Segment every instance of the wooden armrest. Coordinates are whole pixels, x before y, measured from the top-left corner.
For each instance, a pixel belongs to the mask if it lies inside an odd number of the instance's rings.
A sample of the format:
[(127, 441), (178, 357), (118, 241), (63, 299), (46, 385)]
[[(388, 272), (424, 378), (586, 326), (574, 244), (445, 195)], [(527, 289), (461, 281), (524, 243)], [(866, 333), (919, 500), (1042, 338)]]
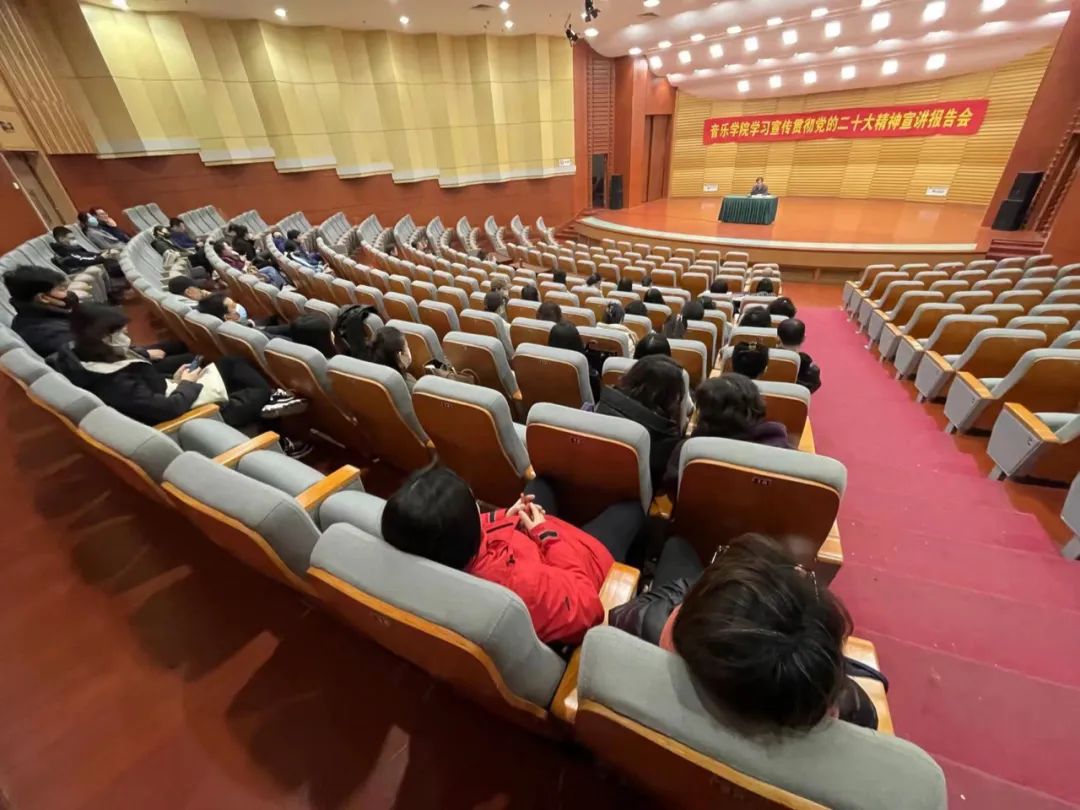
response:
[(350, 465), (345, 465), (325, 477), (320, 481), (302, 492), (296, 496), (297, 503), (305, 510), (310, 510), (314, 508), (331, 495), (343, 489), (354, 482), (360, 475), (360, 469)]
[(1003, 408), (1020, 422), (1030, 432), (1042, 442), (1051, 443), (1059, 443), (1060, 441), (1056, 434), (1048, 428), (1044, 422), (1036, 417), (1029, 409), (1020, 403), (1006, 402)]
[(534, 469), (532, 465), (528, 466), (523, 475), (523, 477), (526, 481), (530, 481), (536, 478), (536, 474)]
[(798, 449), (803, 452), (811, 453), (812, 454), (816, 453), (816, 447), (810, 420), (811, 419), (807, 418), (804, 428), (799, 440)]
[(213, 458), (215, 462), (227, 467), (234, 467), (246, 455), (252, 452), (267, 449), (277, 443), (279, 436), (276, 432), (265, 432)]
[(650, 506), (649, 515), (653, 517), (658, 517), (666, 519), (670, 517), (673, 510), (673, 505), (671, 501), (670, 496), (662, 494), (655, 496)]
[(620, 563), (615, 563), (609, 572), (601, 588), (599, 596), (605, 610), (605, 614), (612, 609), (627, 602), (635, 596), (640, 575), (640, 570)]
[(918, 350), (923, 348), (921, 344), (914, 338), (909, 335), (903, 334), (900, 337), (902, 340), (911, 345)]
[(853, 678), (865, 691), (875, 707), (878, 717), (878, 732), (883, 734), (894, 735), (894, 727), (884, 686), (880, 681), (868, 678)]
[(988, 399), (992, 398), (990, 390), (977, 378), (969, 372), (962, 371), (957, 374), (957, 381), (965, 383), (981, 399)]
[(578, 692), (577, 685), (580, 665), (581, 649), (580, 647), (574, 651), (553, 698), (550, 710), (554, 716), (568, 725), (572, 725), (575, 719), (578, 706)]
[(216, 404), (208, 404), (188, 411), (184, 414), (172, 420), (155, 425), (155, 429), (164, 433), (172, 433), (179, 429), (182, 425), (191, 420), (201, 418), (207, 418), (219, 412), (219, 406)]
[(931, 361), (943, 370), (947, 370), (951, 369), (951, 364), (943, 358), (943, 356), (932, 350), (927, 350), (925, 356), (930, 358)]
[(880, 669), (875, 646), (871, 641), (851, 636), (846, 640), (843, 652), (845, 656), (875, 669)]

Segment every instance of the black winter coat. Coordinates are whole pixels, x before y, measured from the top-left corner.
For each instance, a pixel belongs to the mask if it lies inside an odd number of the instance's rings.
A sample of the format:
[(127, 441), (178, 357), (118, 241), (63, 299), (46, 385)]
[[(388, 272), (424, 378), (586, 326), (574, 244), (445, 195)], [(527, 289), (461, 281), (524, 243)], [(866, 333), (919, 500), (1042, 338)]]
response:
[(73, 340), (70, 322), (70, 310), (51, 307), (34, 302), (25, 303), (12, 301), (16, 314), (12, 322), (12, 329), (41, 357), (46, 358), (54, 354)]
[(605, 386), (601, 392), (599, 400), (594, 410), (601, 414), (626, 418), (643, 426), (649, 433), (651, 445), (650, 456), (650, 471), (653, 487), (658, 488), (662, 485), (670, 456), (681, 438), (678, 424), (650, 410), (615, 388)]

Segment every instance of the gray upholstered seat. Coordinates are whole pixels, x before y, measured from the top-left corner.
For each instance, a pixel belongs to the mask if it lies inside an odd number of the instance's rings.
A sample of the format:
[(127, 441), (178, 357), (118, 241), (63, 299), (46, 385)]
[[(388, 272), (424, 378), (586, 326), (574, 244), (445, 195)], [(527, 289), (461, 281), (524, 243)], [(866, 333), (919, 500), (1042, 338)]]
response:
[(579, 701), (598, 704), (739, 772), (837, 810), (866, 810), (870, 808), (914, 810), (945, 810), (947, 798), (944, 774), (934, 760), (912, 743), (828, 717), (811, 730), (768, 735), (747, 733), (695, 683), (681, 657), (613, 628), (599, 627), (588, 631), (582, 651), (578, 684)]
[(377, 538), (381, 538), (381, 523), (382, 513), (386, 503), (384, 499), (360, 490), (354, 489), (336, 493), (325, 500), (319, 510), (319, 524), (324, 530), (336, 523), (345, 523), (360, 529)]
[(924, 354), (916, 372), (915, 385), (921, 399), (932, 400), (944, 394), (958, 372), (973, 370), (976, 375), (989, 376), (1008, 371), (1025, 351), (1046, 346), (1048, 342), (1044, 333), (1036, 330), (989, 328), (978, 332), (959, 356), (944, 355), (945, 367), (938, 363), (932, 355)]
[(1066, 526), (1072, 531), (1073, 536), (1062, 549), (1062, 555), (1072, 559), (1080, 559), (1080, 474), (1078, 474), (1071, 485), (1065, 501), (1061, 517)]
[[(801, 359), (798, 353), (787, 349), (769, 348), (769, 362), (760, 379), (782, 382), (795, 382), (801, 365)], [(724, 373), (731, 371), (735, 340), (734, 337), (730, 344), (725, 347), (721, 355), (721, 367)]]
[(517, 383), (509, 363), (509, 357), (503, 344), (498, 338), (455, 330), (443, 338), (443, 348), (448, 361), (459, 370), (469, 369), (476, 373), (480, 384), (500, 391), (509, 398), (518, 391)]
[(905, 324), (886, 323), (881, 333), (879, 345), (879, 352), (882, 359), (891, 361), (896, 356), (904, 336), (908, 336), (921, 343), (928, 340), (944, 318), (950, 315), (963, 315), (963, 307), (957, 304), (931, 303), (920, 303)]
[(929, 337), (920, 341), (903, 340), (899, 341), (895, 351), (894, 364), (897, 380), (915, 375), (926, 352), (930, 350), (947, 353), (957, 347), (965, 349), (977, 333), (997, 326), (997, 319), (989, 315), (974, 315), (955, 313), (944, 316)]
[(335, 323), (340, 313), (340, 307), (333, 303), (317, 299), (309, 299), (305, 302), (304, 309), (307, 314), (315, 315), (323, 318), (331, 326)]
[(470, 308), (464, 310), (459, 313), (460, 330), (473, 334), (486, 335), (497, 338), (502, 344), (508, 358), (513, 355), (514, 349), (510, 336), (507, 323), (499, 314)]
[[(409, 346), (413, 361), (413, 369), (419, 371), (433, 359), (445, 363), (445, 357), (438, 336), (432, 328), (426, 324), (397, 320), (391, 320), (385, 326), (396, 328), (403, 333)], [(414, 372), (415, 377), (422, 376)]]
[(5, 326), (0, 326), (0, 356), (12, 350), (17, 349), (30, 350), (18, 335), (12, 330)]
[(504, 587), (422, 558), (406, 554), (352, 526), (336, 523), (321, 536), (311, 555), (311, 567), (327, 572), (372, 597), (458, 634), (479, 646), (491, 659), (509, 690), (521, 698), (540, 707), (548, 707), (565, 671), (565, 661), (537, 638), (528, 611), (519, 597)]
[[(420, 323), (420, 317), (417, 302), (411, 296), (396, 292), (388, 292), (383, 297), (383, 304), (390, 319), (405, 320)], [(408, 314), (408, 318), (403, 317)]]
[(589, 376), (589, 368), (586, 356), (579, 352), (530, 343), (524, 343), (513, 354), (512, 365), (526, 411), (538, 402), (551, 402), (577, 408), (594, 402)]
[[(73, 384), (60, 373), (50, 372), (39, 376), (27, 389), (31, 399), (45, 406), (55, 414), (68, 422), (72, 428), (76, 428), (86, 415), (95, 409), (104, 407), (104, 403), (95, 395)], [(3, 359), (7, 359), (14, 352), (9, 352)]]

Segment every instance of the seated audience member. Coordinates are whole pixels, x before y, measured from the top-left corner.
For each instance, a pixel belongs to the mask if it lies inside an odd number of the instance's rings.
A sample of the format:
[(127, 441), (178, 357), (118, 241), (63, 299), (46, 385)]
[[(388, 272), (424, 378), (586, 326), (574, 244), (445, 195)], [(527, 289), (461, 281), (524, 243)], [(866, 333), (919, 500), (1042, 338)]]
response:
[(74, 273), (98, 265), (104, 266), (111, 277), (124, 277), (117, 258), (120, 252), (115, 249), (100, 252), (88, 250), (79, 243), (74, 232), (69, 228), (61, 226), (52, 229), (54, 240), (50, 244), (60, 266), (65, 272)]
[(633, 281), (628, 277), (620, 278), (616, 285), (616, 291), (631, 293), (633, 292)]
[(98, 249), (103, 251), (122, 248), (125, 241), (118, 238), (101, 226), (99, 220), (92, 213), (78, 213), (78, 220), (85, 235)]
[(626, 418), (643, 426), (648, 432), (651, 440), (650, 459), (650, 473), (654, 488), (662, 484), (671, 454), (682, 437), (686, 414), (684, 409), (685, 385), (682, 368), (671, 357), (649, 356), (637, 361), (618, 382), (614, 387), (604, 386), (595, 409), (597, 413)]
[(510, 294), (510, 283), (503, 275), (497, 275), (490, 280), (490, 291), (498, 293), (502, 295), (504, 299), (508, 299)]
[(720, 547), (712, 563), (704, 569), (696, 551), (681, 537), (670, 537), (662, 550), (651, 590), (610, 611), (609, 624), (683, 657), (693, 678), (721, 710), (763, 732), (810, 729), (830, 716), (870, 728), (877, 728), (876, 710), (861, 687), (847, 677), (843, 647), (853, 627), (848, 612), (830, 590), (819, 586), (813, 574), (805, 570), (780, 543), (763, 535), (745, 534)]
[(560, 323), (562, 319), (561, 307), (557, 304), (553, 302), (543, 302), (537, 310), (536, 317), (538, 320), (547, 321), (554, 323)]
[(716, 279), (711, 282), (709, 292), (713, 294), (727, 294), (729, 291), (728, 282), (722, 279)]
[(536, 286), (531, 284), (527, 284), (522, 288), (521, 295), (521, 299), (527, 301), (539, 302), (540, 300), (539, 292)]
[(648, 310), (644, 302), (640, 300), (635, 300), (626, 305), (625, 312), (627, 315), (631, 315), (644, 317), (648, 317)]
[(663, 335), (655, 332), (651, 332), (642, 339), (637, 345), (633, 356), (635, 360), (640, 360), (646, 357), (656, 355), (671, 357), (671, 352), (670, 345), (667, 338)]
[(662, 291), (657, 288), (649, 287), (646, 291), (643, 299), (645, 304), (664, 304)]
[(641, 281), (641, 286), (647, 288), (651, 287), (653, 282), (651, 274), (645, 274)]
[(168, 278), (167, 288), (170, 293), (183, 300), (184, 304), (193, 309), (197, 308), (198, 303), (209, 296), (209, 292), (201, 288), (191, 277), (179, 275)]
[(272, 239), (274, 244), (278, 251), (283, 252), (287, 240), (285, 235), (279, 230), (274, 230), (272, 233)]
[(484, 295), (484, 308), (486, 312), (496, 314), (505, 319), (506, 319), (506, 299), (503, 293), (499, 291), (491, 290)]
[(283, 288), (286, 284), (286, 280), (275, 267), (269, 264), (258, 267), (238, 252), (224, 240), (218, 240), (213, 245), (215, 251), (224, 262), (234, 269), (255, 276), (279, 289)]
[(377, 311), (373, 306), (353, 305), (342, 309), (332, 328), (334, 344), (339, 353), (362, 360), (371, 361), (372, 340), (374, 336), (366, 323), (368, 318), (377, 315)]
[(770, 328), (772, 324), (771, 318), (766, 308), (762, 306), (753, 306), (742, 313), (738, 325), (742, 326), (758, 328)]
[(285, 252), (287, 256), (302, 265), (308, 268), (317, 270), (323, 268), (323, 263), (321, 258), (318, 254), (307, 251), (299, 240), (288, 240), (285, 246)]
[(323, 317), (305, 314), (295, 318), (288, 324), (285, 332), (281, 335), (297, 343), (315, 348), (328, 359), (334, 357), (336, 353), (330, 327)]
[(116, 222), (104, 208), (100, 207), (90, 208), (90, 214), (97, 219), (99, 227), (109, 233), (119, 241), (125, 243), (130, 241), (130, 235), (118, 226)]
[(787, 296), (775, 298), (767, 307), (770, 316), (782, 316), (786, 318), (794, 318), (797, 312), (794, 302)]
[(158, 253), (163, 256), (169, 251), (184, 251), (172, 239), (172, 233), (168, 227), (159, 225), (152, 228), (152, 236), (151, 247)]
[(601, 276), (597, 273), (593, 273), (587, 277), (585, 281), (585, 285), (589, 287), (599, 287), (601, 280)]
[(216, 292), (202, 298), (197, 304), (198, 311), (205, 314), (213, 315), (223, 321), (232, 321), (247, 326), (254, 326), (254, 322), (250, 320), (245, 307), (227, 296), (225, 292)]
[(561, 284), (565, 286), (567, 277), (567, 273), (562, 270), (554, 270), (553, 275), (553, 283)]
[(186, 364), (179, 365), (171, 378), (133, 348), (127, 330), (128, 317), (118, 308), (94, 304), (84, 304), (76, 308), (72, 318), (74, 344), (61, 350), (57, 357), (56, 367), (74, 383), (95, 394), (108, 405), (138, 421), (151, 425), (177, 418), (192, 408), (206, 404), (221, 404), (221, 418), (228, 424), (239, 427), (253, 423), (271, 399), (271, 388), (257, 372), (241, 358), (224, 357), (208, 367), (192, 369)]
[(754, 291), (755, 293), (765, 295), (773, 294), (775, 289), (772, 279), (764, 278), (758, 281)]
[(577, 326), (567, 321), (560, 321), (550, 330), (548, 343), (549, 347), (580, 353), (585, 356), (589, 369), (589, 379), (594, 401), (599, 398), (601, 391), (601, 377), (602, 367), (597, 369), (586, 350)]
[(701, 321), (704, 317), (705, 308), (699, 301), (692, 301), (684, 307), (683, 311), (678, 315), (672, 315), (667, 318), (662, 330), (664, 336), (671, 339), (684, 339), (690, 321)]
[(717, 310), (716, 304), (710, 296), (703, 295), (695, 300), (702, 308), (702, 312), (700, 320), (704, 318), (704, 311)]
[(598, 594), (616, 558), (622, 560), (645, 520), (639, 503), (613, 505), (580, 529), (545, 511), (544, 500), (554, 507), (549, 488), (540, 483), (538, 495), (525, 494), (509, 509), (482, 513), (468, 485), (454, 472), (440, 465), (415, 472), (386, 503), (381, 520), (381, 534), (388, 543), (398, 549), (504, 586), (523, 599), (538, 637), (544, 643), (579, 644), (587, 630), (604, 622), (604, 609)]
[(169, 230), (169, 239), (176, 248), (183, 250), (194, 250), (199, 247), (198, 243), (190, 234), (186, 225), (181, 219), (175, 217), (170, 219)]
[(253, 261), (256, 256), (256, 248), (255, 241), (250, 238), (248, 228), (241, 224), (234, 224), (227, 227), (226, 231), (231, 237), (230, 245), (232, 249), (249, 261)]
[(412, 357), (406, 340), (402, 332), (396, 328), (384, 326), (377, 331), (371, 345), (371, 352), (370, 361), (377, 364), (383, 365), (396, 371), (401, 375), (410, 393), (418, 381), (409, 372), (409, 368), (412, 362)]
[(620, 303), (613, 301), (606, 305), (599, 327), (613, 331), (617, 331), (625, 334), (629, 342), (629, 350), (632, 357), (636, 349), (636, 333), (624, 324), (625, 312)]
[(766, 345), (752, 342), (740, 341), (732, 349), (732, 371), (754, 380), (759, 379), (766, 369), (769, 361), (769, 350)]
[(805, 337), (805, 324), (800, 320), (790, 317), (779, 325), (777, 331), (783, 348), (798, 353), (801, 361), (797, 381), (801, 385), (808, 388), (812, 393), (817, 391), (821, 386), (820, 369), (809, 355), (801, 350)]

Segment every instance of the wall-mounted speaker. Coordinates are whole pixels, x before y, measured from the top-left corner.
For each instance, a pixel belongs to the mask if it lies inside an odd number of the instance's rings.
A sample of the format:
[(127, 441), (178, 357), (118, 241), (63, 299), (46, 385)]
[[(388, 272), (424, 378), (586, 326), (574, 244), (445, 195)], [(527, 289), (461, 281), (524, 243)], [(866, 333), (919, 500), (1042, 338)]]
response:
[(623, 209), (623, 175), (612, 175), (610, 179), (609, 202), (610, 209), (615, 210)]
[(1028, 209), (1033, 201), (1043, 177), (1043, 172), (1019, 172), (1016, 177), (1007, 199), (1001, 203), (992, 226), (993, 230), (1003, 230), (1014, 231), (1022, 228)]

